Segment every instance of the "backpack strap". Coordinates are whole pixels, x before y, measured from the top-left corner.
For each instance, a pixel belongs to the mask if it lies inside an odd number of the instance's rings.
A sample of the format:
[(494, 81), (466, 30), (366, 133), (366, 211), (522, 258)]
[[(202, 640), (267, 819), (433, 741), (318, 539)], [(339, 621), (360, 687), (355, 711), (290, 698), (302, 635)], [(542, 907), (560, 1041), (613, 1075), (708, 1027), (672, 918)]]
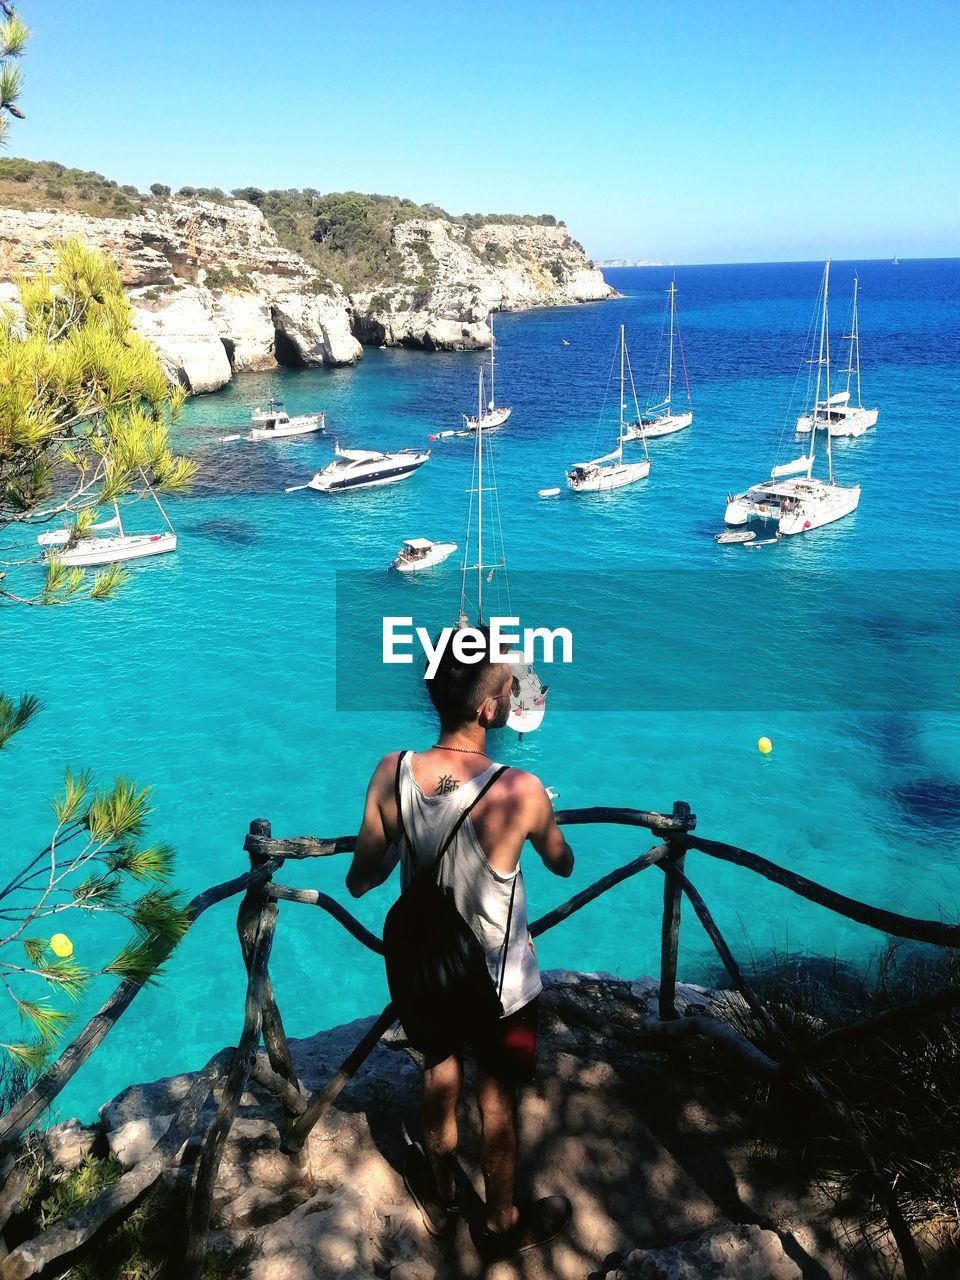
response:
[(434, 876), (439, 872), (440, 864), (463, 824), (472, 811), (497, 780), (506, 772), (509, 766), (501, 765), (486, 782), (474, 798), (462, 811), (444, 842), (429, 873)]
[(406, 830), (402, 810), (401, 790), (400, 783), (402, 762), (407, 754), (406, 750), (399, 753), (395, 778), (395, 798), (397, 807), (398, 821), (401, 840), (405, 842), (410, 850), (410, 842)]

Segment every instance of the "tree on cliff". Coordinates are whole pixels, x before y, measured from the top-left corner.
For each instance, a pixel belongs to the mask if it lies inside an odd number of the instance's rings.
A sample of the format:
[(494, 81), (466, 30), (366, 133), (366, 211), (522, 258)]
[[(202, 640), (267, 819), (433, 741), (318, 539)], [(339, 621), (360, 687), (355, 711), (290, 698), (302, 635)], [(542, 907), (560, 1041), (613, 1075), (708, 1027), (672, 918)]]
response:
[[(97, 507), (149, 486), (168, 491), (182, 490), (195, 470), (192, 463), (171, 453), (168, 427), (179, 413), (186, 393), (170, 386), (151, 347), (132, 329), (131, 310), (117, 268), (107, 256), (71, 239), (58, 246), (53, 270), (17, 280), (18, 302), (0, 311), (0, 529), (61, 519), (68, 526), (71, 539), (81, 537), (95, 520)], [(24, 596), (11, 591), (2, 571), (36, 562), (34, 541), (30, 562), (22, 559), (0, 563), (0, 600), (45, 604), (111, 595), (127, 575), (117, 564), (88, 578), (52, 559), (42, 588)]]
[(17, 104), (21, 91), (21, 76), (20, 69), (15, 60), (22, 56), (29, 38), (29, 31), (8, 3), (0, 3), (4, 18), (0, 25), (0, 145), (4, 145), (9, 124), (8, 115), (22, 120), (24, 114)]
[[(149, 809), (150, 791), (122, 778), (105, 788), (95, 789), (88, 771), (75, 775), (67, 768), (62, 792), (52, 802), (56, 825), (35, 856), (24, 855), (22, 863), (9, 848), (5, 850), (5, 879), (12, 867), (19, 867), (0, 892), (0, 1001), (6, 1012), (0, 1016), (0, 1080), (10, 1080), (9, 1064), (20, 1071), (20, 1081), (42, 1067), (71, 1019), (61, 1001), (75, 1001), (95, 978), (105, 976), (147, 983), (189, 926), (189, 917), (170, 884), (174, 852), (166, 845), (144, 843), (143, 836)], [(26, 694), (15, 701), (0, 692), (0, 753), (40, 710), (39, 700)], [(103, 915), (129, 922), (127, 937), (107, 961), (96, 958), (104, 941)], [(83, 939), (79, 946), (93, 959), (80, 963), (67, 929)], [(51, 992), (62, 998), (59, 1004), (51, 999)]]

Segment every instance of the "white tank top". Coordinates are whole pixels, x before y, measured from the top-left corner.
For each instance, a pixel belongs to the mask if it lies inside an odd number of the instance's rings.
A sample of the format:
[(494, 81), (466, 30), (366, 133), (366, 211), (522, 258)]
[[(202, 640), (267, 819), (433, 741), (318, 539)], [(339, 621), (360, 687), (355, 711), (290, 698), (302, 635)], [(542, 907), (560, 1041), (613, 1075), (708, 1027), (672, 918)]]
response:
[[(455, 905), (482, 944), (490, 976), (501, 995), (504, 1017), (512, 1014), (535, 998), (542, 989), (539, 968), (528, 929), (525, 890), (519, 866), (510, 874), (494, 871), (477, 839), (471, 817), (467, 816), (441, 862), (439, 884), (451, 892)], [(442, 795), (426, 796), (413, 776), (411, 751), (401, 761), (399, 783), (402, 824), (414, 849), (402, 837), (400, 843), (401, 884), (403, 888), (432, 865), (461, 813), (475, 798), (500, 765), (495, 763), (454, 791)], [(509, 917), (509, 938), (505, 938)]]

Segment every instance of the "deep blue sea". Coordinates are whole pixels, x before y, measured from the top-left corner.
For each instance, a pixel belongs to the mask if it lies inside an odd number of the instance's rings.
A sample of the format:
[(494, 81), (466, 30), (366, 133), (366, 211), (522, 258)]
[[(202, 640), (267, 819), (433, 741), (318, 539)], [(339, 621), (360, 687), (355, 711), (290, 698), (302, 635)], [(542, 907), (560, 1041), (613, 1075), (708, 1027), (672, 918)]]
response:
[[(564, 467), (614, 447), (617, 388), (608, 381), (622, 323), (642, 400), (651, 378), (672, 268), (608, 270), (620, 300), (498, 317), (498, 397), (514, 414), (493, 444), (512, 587), (526, 616), (548, 599), (551, 626), (574, 609), (575, 665), (552, 672), (548, 716), (539, 734), (496, 742), (498, 758), (538, 772), (568, 807), (605, 804), (668, 809), (676, 798), (691, 802), (701, 834), (747, 847), (845, 892), (918, 916), (955, 915), (960, 904), (960, 732), (956, 672), (960, 395), (960, 260), (833, 263), (831, 281), (836, 355), (857, 265), (864, 403), (880, 406), (879, 426), (860, 440), (834, 442), (837, 480), (863, 485), (859, 511), (835, 525), (753, 552), (715, 545), (727, 492), (764, 479), (773, 463), (800, 452), (791, 432), (808, 372), (801, 362), (823, 264), (701, 266), (676, 269), (678, 311), (695, 418), (692, 430), (650, 444), (651, 477), (614, 494), (539, 499), (538, 488), (564, 484)], [(270, 818), (276, 835), (355, 832), (368, 776), (383, 751), (429, 744), (434, 729), (412, 669), (367, 671), (344, 639), (366, 614), (456, 612), (457, 556), (420, 582), (383, 573), (404, 536), (462, 541), (472, 459), (468, 441), (437, 441), (429, 464), (404, 484), (336, 497), (285, 491), (329, 461), (335, 440), (360, 448), (418, 446), (474, 409), (478, 355), (367, 350), (358, 368), (240, 375), (223, 392), (187, 403), (176, 444), (199, 462), (193, 493), (167, 503), (179, 536), (178, 553), (141, 566), (116, 602), (47, 610), (2, 610), (2, 689), (39, 693), (47, 709), (0, 759), (6, 827), (2, 864), (13, 867), (42, 846), (65, 764), (154, 786), (153, 836), (177, 847), (179, 884), (188, 894), (244, 871), (243, 837), (251, 818)], [(162, 983), (144, 991), (58, 1103), (57, 1114), (86, 1116), (127, 1082), (196, 1067), (240, 1033), (245, 978), (234, 931), (235, 902), (206, 913), (169, 964)], [(319, 910), (283, 905), (271, 973), (289, 1034), (299, 1036), (378, 1010), (387, 998), (380, 963)], [(741, 870), (691, 854), (687, 867), (741, 958), (771, 949), (867, 962), (882, 940)], [(657, 972), (662, 877), (650, 870), (571, 919), (537, 944), (542, 965), (634, 975)], [(572, 882), (555, 881), (527, 854), (524, 870), (534, 916), (650, 845), (645, 833), (595, 827), (571, 833), (578, 863)], [(273, 392), (291, 411), (326, 410), (327, 435), (267, 444), (218, 444)], [(58, 917), (85, 964), (105, 959), (123, 931)], [(287, 866), (281, 878), (341, 897), (344, 858)], [(695, 981), (711, 972), (712, 953), (690, 912), (681, 933), (681, 977)], [(378, 930), (393, 892), (389, 885), (355, 905), (361, 920)], [(75, 1012), (81, 1020), (110, 992), (103, 980)], [(146, 503), (128, 513), (129, 528), (151, 527)], [(770, 756), (757, 753), (758, 735), (773, 740)]]

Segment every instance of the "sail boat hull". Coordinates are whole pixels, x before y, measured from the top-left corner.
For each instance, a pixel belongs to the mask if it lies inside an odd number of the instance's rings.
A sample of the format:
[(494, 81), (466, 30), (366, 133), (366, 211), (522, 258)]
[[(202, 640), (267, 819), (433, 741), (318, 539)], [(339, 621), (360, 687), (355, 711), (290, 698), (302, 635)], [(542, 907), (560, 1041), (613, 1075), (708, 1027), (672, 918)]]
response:
[(861, 490), (859, 486), (819, 485), (821, 492), (809, 497), (801, 497), (791, 510), (782, 514), (778, 523), (778, 533), (784, 537), (800, 534), (836, 521), (853, 512), (858, 507)]
[(43, 552), (44, 563), (54, 559), (67, 566), (90, 567), (153, 556), (175, 551), (177, 544), (176, 534), (167, 532), (155, 535), (122, 535), (117, 537), (81, 539), (72, 546), (66, 546), (61, 550)]
[(513, 408), (507, 407), (497, 407), (483, 414), (482, 420), (478, 420), (475, 416), (464, 419), (466, 431), (476, 431), (480, 425), (484, 431), (496, 429), (503, 426), (509, 420)]
[(859, 486), (839, 486), (805, 478), (758, 485), (728, 500), (724, 519), (728, 526), (741, 527), (753, 521), (776, 521), (778, 535), (790, 536), (806, 532), (833, 522), (851, 513), (858, 507), (861, 491)]
[(568, 485), (574, 492), (599, 492), (613, 490), (634, 483), (649, 476), (650, 466), (649, 460), (635, 463), (616, 463), (593, 467), (574, 467), (567, 475)]
[(623, 437), (624, 442), (640, 439), (645, 437), (647, 440), (672, 434), (688, 428), (692, 425), (693, 417), (692, 411), (680, 414), (667, 414), (651, 420), (645, 420), (640, 423), (634, 423), (626, 428)]

